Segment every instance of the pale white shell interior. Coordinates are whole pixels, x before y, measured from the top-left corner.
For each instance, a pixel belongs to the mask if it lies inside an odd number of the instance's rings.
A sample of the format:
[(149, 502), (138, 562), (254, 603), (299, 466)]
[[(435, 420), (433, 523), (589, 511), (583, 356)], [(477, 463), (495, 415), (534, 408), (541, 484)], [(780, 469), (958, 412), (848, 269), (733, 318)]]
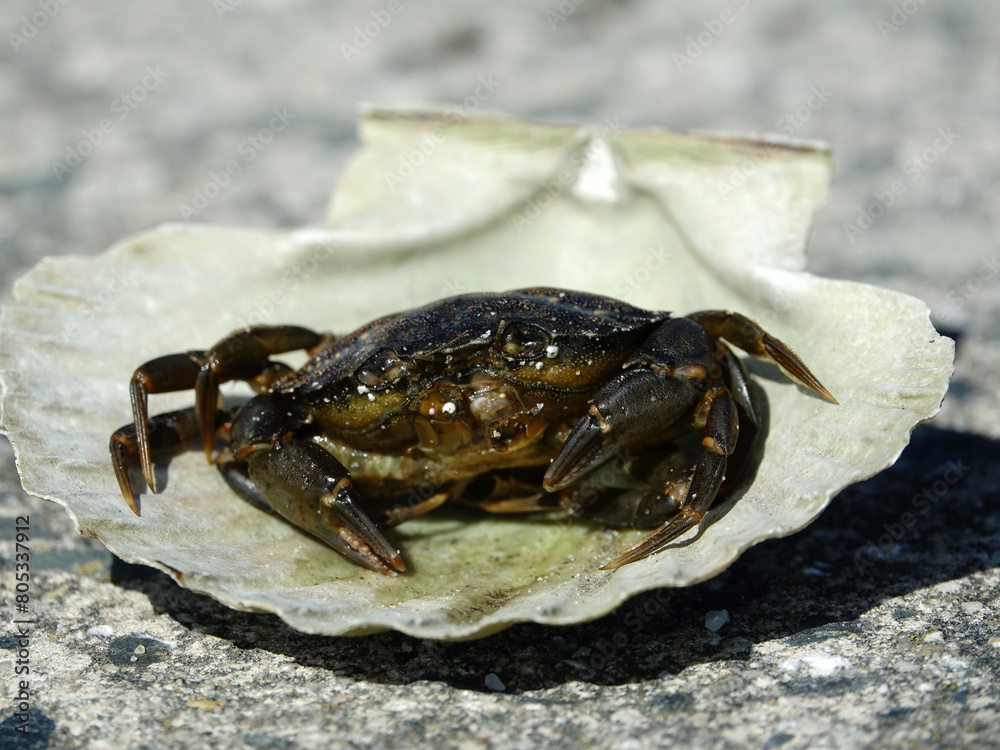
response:
[[(954, 343), (936, 333), (921, 300), (870, 286), (819, 278), (804, 272), (806, 238), (830, 179), (830, 156), (825, 146), (705, 136), (534, 125), (497, 117), (466, 118), (437, 111), (381, 111), (361, 118), (362, 148), (340, 181), (326, 223), (294, 232), (263, 232), (202, 225), (165, 225), (123, 242), (99, 256), (46, 259), (19, 281), (3, 314), (0, 348), (4, 431), (13, 443), (25, 490), (65, 505), (84, 534), (97, 537), (122, 558), (159, 567), (187, 586), (236, 607), (276, 612), (296, 629), (331, 634), (371, 632), (390, 628), (425, 637), (455, 639), (482, 636), (516, 622), (572, 623), (601, 616), (637, 592), (660, 586), (681, 586), (711, 577), (761, 540), (792, 533), (812, 521), (839, 490), (892, 464), (916, 424), (936, 414), (952, 371)], [(717, 512), (694, 543), (680, 544), (612, 573), (597, 570), (642, 534), (618, 533), (551, 516), (509, 517), (442, 509), (393, 532), (413, 572), (395, 579), (362, 570), (300, 532), (242, 502), (194, 449), (159, 464), (165, 491), (141, 497), (142, 518), (130, 513), (118, 491), (107, 454), (110, 433), (131, 420), (127, 383), (137, 364), (166, 353), (206, 347), (236, 327), (261, 322), (289, 322), (342, 333), (375, 317), (452, 294), (547, 284), (608, 294), (645, 307), (685, 313), (708, 307), (739, 310), (791, 345), (841, 404), (831, 405), (791, 383), (771, 366), (750, 364), (767, 405), (770, 425), (755, 481), (725, 515)], [(192, 393), (153, 396), (153, 413), (193, 404)]]

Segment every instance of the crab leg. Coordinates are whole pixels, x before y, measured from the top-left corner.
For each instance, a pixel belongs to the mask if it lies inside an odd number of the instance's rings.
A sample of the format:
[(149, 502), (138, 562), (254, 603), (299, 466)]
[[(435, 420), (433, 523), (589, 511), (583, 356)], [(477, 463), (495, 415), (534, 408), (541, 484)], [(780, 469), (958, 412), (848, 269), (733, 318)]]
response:
[[(114, 471), (124, 499), (135, 514), (139, 515), (128, 470), (128, 459), (145, 449), (146, 459), (151, 467), (150, 452), (175, 449), (198, 435), (198, 422), (194, 408), (159, 414), (151, 419), (121, 427), (112, 434), (109, 445)], [(152, 468), (147, 471), (144, 466), (143, 473), (150, 490), (155, 493)], [(222, 425), (228, 418), (228, 414), (220, 409), (216, 415), (216, 425)]]
[(623, 555), (603, 566), (602, 570), (614, 569), (651, 555), (699, 523), (717, 495), (725, 474), (728, 458), (735, 448), (738, 431), (735, 403), (726, 389), (722, 387), (706, 395), (711, 404), (706, 422), (702, 444), (689, 489), (676, 514), (668, 521), (627, 550)]
[(759, 428), (761, 424), (761, 419), (758, 407), (741, 360), (725, 345), (720, 345), (721, 351), (717, 350), (723, 370), (723, 380), (741, 413), (741, 419), (745, 417), (754, 428)]
[[(150, 422), (148, 415), (148, 395), (189, 389), (194, 386), (200, 367), (200, 359), (205, 352), (193, 351), (187, 353), (168, 355), (147, 362), (134, 371), (130, 385), (130, 392), (136, 443), (143, 475), (151, 493), (156, 493), (151, 457)], [(125, 491), (126, 484), (122, 483), (122, 474), (118, 473), (119, 483), (131, 504), (131, 490)], [(195, 421), (195, 432), (190, 437), (198, 434)], [(165, 416), (184, 413), (175, 412)]]
[(403, 506), (389, 509), (385, 514), (383, 522), (385, 526), (392, 527), (421, 516), (441, 506), (449, 497), (451, 493), (447, 490), (438, 492), (426, 499), (410, 506)]
[[(275, 372), (270, 356), (300, 349), (310, 350), (324, 342), (324, 336), (312, 330), (296, 326), (254, 326), (235, 332), (217, 343), (201, 357), (199, 370), (194, 384), (197, 410), (203, 447), (207, 460), (212, 461), (212, 410), (218, 402), (220, 384), (232, 380), (260, 380), (267, 382)], [(278, 370), (279, 377), (285, 370)]]
[(839, 403), (786, 344), (766, 333), (757, 323), (742, 315), (722, 310), (695, 312), (686, 317), (702, 326), (712, 338), (723, 338), (756, 358), (776, 365), (795, 382), (813, 391), (834, 404)]
[[(310, 349), (324, 343), (324, 336), (304, 328), (293, 326), (258, 326), (231, 334), (207, 351), (192, 351), (164, 356), (148, 361), (134, 371), (130, 384), (130, 391), (135, 431), (134, 439), (144, 478), (151, 492), (156, 493), (151, 457), (150, 422), (148, 411), (148, 395), (196, 388), (197, 434), (201, 434), (203, 447), (210, 461), (219, 384), (234, 379), (246, 379), (259, 392), (289, 371), (286, 366), (269, 360), (269, 355), (299, 349)], [(119, 479), (124, 495), (125, 487)]]

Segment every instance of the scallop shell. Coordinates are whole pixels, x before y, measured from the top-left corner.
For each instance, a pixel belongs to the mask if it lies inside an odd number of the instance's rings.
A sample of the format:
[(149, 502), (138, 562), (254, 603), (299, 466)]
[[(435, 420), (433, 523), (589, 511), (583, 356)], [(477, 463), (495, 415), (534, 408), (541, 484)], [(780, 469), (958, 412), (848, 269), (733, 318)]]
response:
[[(167, 224), (125, 241), (98, 256), (45, 259), (18, 282), (3, 314), (0, 344), (3, 426), (14, 447), (25, 491), (65, 505), (84, 535), (96, 537), (120, 557), (160, 568), (185, 586), (237, 608), (275, 612), (298, 630), (330, 634), (358, 634), (394, 629), (421, 637), (455, 639), (480, 637), (522, 620), (564, 625), (600, 617), (637, 593), (654, 587), (687, 585), (714, 576), (757, 542), (791, 533), (811, 523), (838, 491), (893, 464), (914, 427), (937, 412), (952, 372), (954, 345), (931, 327), (927, 307), (918, 299), (862, 284), (819, 278), (804, 271), (806, 238), (830, 179), (830, 152), (822, 145), (624, 130), (611, 123), (595, 129), (536, 125), (494, 116), (464, 117), (458, 112), (369, 110), (361, 118), (362, 148), (345, 172), (324, 224), (295, 231), (265, 232), (195, 224)], [(160, 467), (164, 492), (141, 498), (142, 518), (128, 511), (116, 487), (107, 449), (110, 432), (130, 420), (127, 381), (137, 364), (164, 353), (206, 347), (237, 326), (261, 322), (287, 322), (343, 332), (380, 315), (462, 292), (548, 285), (607, 294), (644, 307), (681, 312), (723, 307), (745, 313), (792, 346), (841, 403), (837, 407), (814, 397), (765, 365), (750, 364), (771, 422), (754, 482), (725, 512), (714, 511), (693, 543), (681, 542), (613, 573), (597, 570), (640, 536), (568, 521), (558, 515), (507, 517), (443, 508), (393, 531), (412, 572), (393, 579), (361, 569), (283, 522), (258, 511), (233, 495), (197, 449), (179, 454)], [(152, 397), (154, 413), (192, 404), (191, 392)]]

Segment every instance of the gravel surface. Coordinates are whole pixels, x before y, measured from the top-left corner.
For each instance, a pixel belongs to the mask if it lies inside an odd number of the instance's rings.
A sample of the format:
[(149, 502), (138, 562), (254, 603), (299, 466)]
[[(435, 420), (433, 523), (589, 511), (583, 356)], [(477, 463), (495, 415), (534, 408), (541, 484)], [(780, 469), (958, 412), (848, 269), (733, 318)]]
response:
[[(436, 746), (441, 747), (845, 747), (997, 747), (1000, 646), (1000, 333), (1000, 130), (1000, 8), (967, 0), (816, 3), (746, 0), (691, 4), (675, 2), (379, 2), (336, 5), (318, 2), (75, 3), (65, 0), (7, 1), (0, 59), (0, 300), (17, 277), (45, 255), (90, 254), (163, 221), (173, 221), (220, 167), (237, 158), (242, 170), (194, 219), (243, 226), (292, 227), (317, 221), (352, 149), (356, 103), (452, 102), (543, 121), (787, 134), (832, 142), (837, 170), (830, 202), (818, 219), (811, 244), (811, 271), (915, 293), (931, 305), (937, 327), (958, 341), (956, 376), (940, 417), (917, 430), (897, 466), (847, 490), (807, 531), (751, 549), (725, 574), (689, 589), (648, 592), (601, 620), (573, 627), (518, 626), (480, 641), (447, 645), (390, 633), (354, 639), (300, 635), (273, 616), (239, 613), (176, 586), (163, 574), (116, 560), (97, 543), (78, 536), (63, 509), (22, 493), (9, 446), (0, 442), (0, 611), (6, 624), (12, 617), (15, 517), (31, 516), (32, 612), (28, 677), (15, 675), (22, 647), (14, 623), (0, 634), (0, 745), (13, 748)], [(30, 679), (30, 735), (17, 733), (20, 679)], [(279, 110), (288, 123), (267, 145), (251, 140)]]

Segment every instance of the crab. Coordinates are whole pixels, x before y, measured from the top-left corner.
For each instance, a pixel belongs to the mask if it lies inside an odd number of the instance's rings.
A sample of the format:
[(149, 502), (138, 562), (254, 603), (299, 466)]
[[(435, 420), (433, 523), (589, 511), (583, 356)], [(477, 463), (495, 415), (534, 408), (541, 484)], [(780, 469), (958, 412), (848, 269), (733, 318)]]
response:
[[(608, 571), (650, 556), (698, 525), (718, 495), (737, 448), (758, 434), (762, 420), (747, 373), (725, 341), (780, 368), (792, 380), (836, 405), (837, 401), (789, 348), (742, 314), (716, 310), (677, 317), (590, 293), (538, 287), (507, 292), (458, 295), (374, 321), (341, 338), (292, 325), (248, 327), (228, 335), (208, 350), (168, 355), (147, 362), (134, 371), (130, 386), (134, 422), (114, 432), (109, 443), (113, 466), (125, 502), (139, 516), (130, 470), (136, 455), (148, 489), (156, 494), (153, 452), (176, 450), (196, 437), (229, 485), (246, 500), (290, 522), (355, 562), (389, 576), (406, 571), (406, 564), (384, 530), (429, 512), (450, 498), (499, 513), (563, 509), (572, 516), (612, 527), (653, 530), (602, 569)], [(195, 407), (149, 417), (148, 395), (190, 389), (195, 391)], [(246, 381), (258, 395), (237, 408), (225, 409), (218, 386), (232, 380)], [(311, 357), (298, 371), (270, 357), (302, 349)], [(596, 481), (604, 467), (616, 466), (612, 481)], [(692, 432), (694, 449), (684, 450), (677, 444)], [(215, 437), (227, 444), (216, 457)]]

